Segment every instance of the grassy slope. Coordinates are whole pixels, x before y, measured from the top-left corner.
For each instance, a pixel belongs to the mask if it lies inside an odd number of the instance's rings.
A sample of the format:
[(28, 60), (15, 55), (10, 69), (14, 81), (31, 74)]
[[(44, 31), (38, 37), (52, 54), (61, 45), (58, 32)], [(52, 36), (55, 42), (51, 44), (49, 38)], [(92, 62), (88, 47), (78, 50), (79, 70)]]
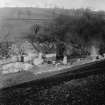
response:
[[(73, 10), (57, 9), (56, 8), (54, 9), (37, 8), (0, 8), (0, 40), (3, 40), (3, 37), (8, 34), (9, 35), (8, 38), (10, 40), (16, 37), (19, 37), (29, 32), (30, 29), (28, 28), (34, 24), (41, 24), (42, 26), (43, 22), (46, 26), (46, 23), (50, 21), (52, 18), (58, 14), (63, 13), (76, 16), (80, 16), (82, 15), (84, 11), (83, 9), (77, 10)], [(101, 15), (105, 16), (105, 12), (104, 14), (103, 11)], [(23, 18), (27, 19), (31, 19), (29, 20), (23, 20)], [(34, 19), (40, 19), (38, 20), (32, 20)]]
[(85, 78), (74, 80), (66, 82), (63, 84), (46, 89), (42, 89), (42, 90), (36, 92), (35, 89), (36, 87), (33, 86), (32, 89), (27, 88), (25, 89), (20, 88), (20, 89), (2, 92), (0, 92), (0, 104), (10, 105), (90, 105), (105, 105), (105, 74), (101, 74), (99, 75), (95, 75), (89, 76)]
[[(0, 40), (3, 40), (3, 37), (8, 34), (9, 35), (8, 38), (10, 40), (16, 37), (19, 37), (29, 32), (30, 29), (28, 28), (34, 24), (42, 24), (40, 25), (45, 24), (46, 26), (46, 23), (50, 22), (51, 19), (61, 13), (69, 14), (71, 15), (75, 15), (73, 14), (78, 15), (82, 13), (82, 12), (78, 10), (78, 11), (73, 10), (57, 9), (53, 9), (37, 8), (0, 8)], [(22, 20), (24, 19), (31, 19), (29, 20)], [(40, 19), (38, 20), (33, 20), (35, 19)]]
[[(32, 8), (0, 8), (0, 37), (4, 37), (5, 35), (9, 34), (9, 39), (17, 37), (21, 37), (20, 36), (27, 33), (28, 32), (29, 32), (30, 25), (31, 26), (34, 24), (42, 24), (47, 22), (52, 19), (52, 11), (54, 10), (49, 9), (48, 11), (48, 9)], [(29, 20), (22, 20), (24, 19), (31, 19)], [(32, 20), (34, 19), (40, 19), (38, 20)]]

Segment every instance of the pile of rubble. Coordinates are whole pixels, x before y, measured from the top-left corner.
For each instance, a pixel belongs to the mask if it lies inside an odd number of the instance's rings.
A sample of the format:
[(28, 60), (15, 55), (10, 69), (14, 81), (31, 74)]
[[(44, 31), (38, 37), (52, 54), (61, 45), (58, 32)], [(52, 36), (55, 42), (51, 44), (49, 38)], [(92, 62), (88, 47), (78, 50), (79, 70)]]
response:
[[(1, 70), (3, 74), (14, 73), (15, 72), (19, 72), (25, 70), (23, 71), (31, 70), (33, 67), (42, 65), (45, 61), (44, 57), (43, 59), (43, 54), (41, 53), (38, 54), (40, 55), (33, 54), (27, 55), (29, 56), (24, 55), (18, 56), (14, 56), (8, 59), (4, 59), (0, 61)], [(47, 57), (49, 57), (48, 54)]]
[[(6, 60), (4, 60), (0, 61), (1, 69), (2, 73), (5, 74), (17, 72), (23, 71), (32, 70), (35, 66), (40, 67), (40, 66), (45, 64), (45, 63), (49, 64), (54, 65), (53, 68), (53, 70), (55, 66), (56, 70), (60, 68), (60, 69), (64, 67), (64, 68), (67, 67), (71, 67), (77, 65), (79, 65), (91, 62), (98, 60), (105, 59), (105, 54), (104, 57), (98, 55), (98, 56), (93, 57), (93, 56), (89, 58), (88, 57), (83, 59), (79, 58), (77, 59), (73, 62), (68, 62), (67, 60), (67, 56), (64, 56), (63, 60), (61, 61), (57, 61), (55, 60), (56, 56), (56, 54), (48, 54), (43, 56), (42, 52), (41, 54), (40, 52), (39, 55), (33, 54), (31, 54), (27, 56), (23, 55), (25, 56), (21, 55), (23, 56), (17, 56), (17, 57), (15, 56), (10, 59)], [(59, 67), (57, 66), (60, 65)]]

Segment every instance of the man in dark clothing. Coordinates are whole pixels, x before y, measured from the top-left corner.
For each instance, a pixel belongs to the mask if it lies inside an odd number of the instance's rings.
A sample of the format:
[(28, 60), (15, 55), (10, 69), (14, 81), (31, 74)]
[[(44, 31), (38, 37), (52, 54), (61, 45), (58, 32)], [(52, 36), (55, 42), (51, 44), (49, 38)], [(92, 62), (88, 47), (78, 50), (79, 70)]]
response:
[(63, 60), (64, 56), (65, 49), (65, 45), (62, 43), (61, 43), (57, 45), (56, 56), (56, 60)]
[(24, 62), (24, 57), (22, 53), (21, 58), (21, 62)]

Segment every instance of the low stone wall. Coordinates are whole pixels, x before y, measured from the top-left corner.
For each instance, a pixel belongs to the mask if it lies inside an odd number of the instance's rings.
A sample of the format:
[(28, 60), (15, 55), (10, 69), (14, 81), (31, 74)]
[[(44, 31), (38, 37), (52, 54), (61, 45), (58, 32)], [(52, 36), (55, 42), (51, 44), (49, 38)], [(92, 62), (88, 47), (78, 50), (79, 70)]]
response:
[(32, 65), (28, 63), (25, 63), (18, 62), (14, 63), (10, 63), (2, 66), (1, 69), (3, 74), (13, 73), (21, 71), (25, 70), (23, 71), (27, 71), (33, 68), (33, 65)]
[(8, 64), (9, 63), (15, 62), (19, 59), (15, 58), (7, 58), (9, 59), (4, 59), (0, 60), (0, 65)]

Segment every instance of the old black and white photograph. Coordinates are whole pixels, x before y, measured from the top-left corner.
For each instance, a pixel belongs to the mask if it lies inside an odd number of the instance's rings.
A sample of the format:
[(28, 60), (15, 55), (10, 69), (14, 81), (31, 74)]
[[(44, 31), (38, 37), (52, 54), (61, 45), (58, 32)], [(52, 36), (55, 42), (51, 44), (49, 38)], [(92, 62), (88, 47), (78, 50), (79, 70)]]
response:
[(105, 105), (105, 0), (0, 0), (0, 105)]

